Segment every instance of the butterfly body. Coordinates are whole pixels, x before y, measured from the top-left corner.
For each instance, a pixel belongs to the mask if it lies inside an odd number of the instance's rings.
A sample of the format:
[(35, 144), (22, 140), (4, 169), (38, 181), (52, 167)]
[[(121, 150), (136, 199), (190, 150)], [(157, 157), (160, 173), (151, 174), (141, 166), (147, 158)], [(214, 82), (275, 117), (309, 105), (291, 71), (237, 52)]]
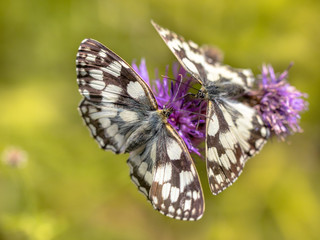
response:
[(232, 84), (229, 82), (224, 82), (222, 81), (218, 83), (208, 84), (206, 87), (205, 85), (201, 87), (201, 88), (196, 95), (197, 98), (203, 98), (205, 99), (214, 101), (215, 99), (224, 98), (228, 98), (233, 99), (241, 97), (245, 94), (245, 91), (243, 87), (237, 84)]

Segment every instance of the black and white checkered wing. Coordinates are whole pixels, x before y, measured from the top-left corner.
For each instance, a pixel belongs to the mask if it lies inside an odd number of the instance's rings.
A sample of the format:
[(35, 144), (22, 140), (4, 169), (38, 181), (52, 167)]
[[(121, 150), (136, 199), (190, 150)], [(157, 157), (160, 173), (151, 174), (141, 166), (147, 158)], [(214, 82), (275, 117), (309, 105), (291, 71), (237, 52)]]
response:
[(269, 131), (264, 125), (260, 117), (253, 108), (247, 106), (241, 103), (228, 100), (222, 101), (208, 101), (207, 116), (208, 116), (206, 134), (206, 154), (207, 170), (210, 188), (213, 194), (217, 194), (233, 183), (241, 173), (244, 166), (247, 160), (258, 152), (266, 142), (269, 135)]
[(91, 39), (85, 39), (81, 44), (78, 51), (76, 60), (77, 74), (77, 79), (80, 92), (84, 98), (79, 107), (80, 112), (92, 135), (103, 149), (107, 150), (111, 150), (116, 153), (128, 152), (128, 144), (126, 144), (128, 136), (136, 130), (143, 123), (147, 111), (154, 111), (158, 109), (156, 101), (147, 85), (129, 65), (117, 55), (100, 43)]
[(141, 192), (145, 194), (155, 208), (163, 214), (170, 217), (183, 220), (196, 220), (202, 217), (204, 206), (204, 202), (202, 194), (202, 190), (194, 164), (183, 141), (172, 127), (165, 121), (165, 117), (159, 109), (156, 101), (149, 87), (131, 67), (117, 55), (97, 41), (90, 39), (86, 39), (81, 44), (77, 56), (76, 64), (79, 89), (84, 98), (79, 107), (80, 112), (92, 135), (103, 149), (112, 151), (116, 153), (130, 152), (129, 162), (131, 178)]
[(207, 169), (210, 187), (213, 194), (217, 194), (235, 181), (240, 174), (247, 159), (257, 153), (265, 143), (269, 135), (268, 129), (264, 126), (260, 117), (254, 109), (239, 102), (231, 100), (237, 98), (243, 94), (254, 85), (254, 77), (250, 69), (239, 69), (233, 68), (227, 65), (223, 65), (212, 49), (204, 47), (200, 47), (192, 41), (186, 41), (183, 37), (154, 23), (152, 23), (162, 38), (184, 68), (201, 83), (208, 101), (207, 108), (206, 137), (206, 147)]
[(202, 217), (204, 209), (204, 201), (201, 186), (197, 172), (190, 155), (183, 141), (168, 123), (162, 130), (158, 132), (157, 136), (155, 137), (144, 146), (132, 152), (128, 161), (131, 171), (131, 177), (134, 183), (138, 186), (139, 190), (147, 196), (156, 210), (167, 216), (181, 220), (197, 220)]
[(225, 82), (229, 81), (235, 84), (248, 88), (252, 87), (254, 80), (251, 70), (247, 69), (237, 69), (221, 63), (222, 57), (216, 50), (207, 46), (201, 47), (192, 41), (187, 41), (181, 36), (152, 22), (153, 25), (161, 37), (183, 67), (196, 79), (203, 85), (209, 85), (215, 82), (220, 81), (222, 77)]

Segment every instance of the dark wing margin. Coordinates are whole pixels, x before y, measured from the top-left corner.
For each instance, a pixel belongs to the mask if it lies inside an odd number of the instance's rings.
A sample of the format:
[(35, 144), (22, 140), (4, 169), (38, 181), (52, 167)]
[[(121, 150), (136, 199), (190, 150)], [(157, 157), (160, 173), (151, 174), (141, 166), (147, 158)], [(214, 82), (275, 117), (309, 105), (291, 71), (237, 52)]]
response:
[(200, 219), (204, 211), (204, 201), (201, 184), (193, 161), (184, 143), (172, 127), (168, 125), (159, 134), (159, 136), (145, 146), (131, 153), (128, 163), (130, 167), (131, 178), (141, 192), (145, 194), (148, 199), (156, 210), (165, 215), (172, 218), (191, 221)]
[(206, 133), (207, 131), (206, 142), (207, 170), (210, 188), (213, 194), (217, 194), (232, 184), (238, 177), (240, 175), (247, 160), (258, 152), (266, 142), (269, 136), (269, 131), (267, 127), (265, 127), (260, 117), (253, 108), (247, 106), (241, 103), (224, 100), (219, 101), (208, 101), (207, 111), (208, 117)]

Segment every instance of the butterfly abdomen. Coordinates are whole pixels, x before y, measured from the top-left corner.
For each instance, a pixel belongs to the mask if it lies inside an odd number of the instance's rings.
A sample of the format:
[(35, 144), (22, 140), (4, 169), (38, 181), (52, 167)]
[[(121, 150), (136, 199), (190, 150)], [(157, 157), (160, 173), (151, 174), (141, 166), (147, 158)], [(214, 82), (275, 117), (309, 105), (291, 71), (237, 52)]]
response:
[(211, 100), (222, 97), (225, 98), (232, 98), (230, 99), (238, 98), (244, 95), (245, 91), (245, 89), (241, 85), (228, 82), (223, 82), (219, 83), (216, 83), (205, 86), (207, 93), (207, 98)]

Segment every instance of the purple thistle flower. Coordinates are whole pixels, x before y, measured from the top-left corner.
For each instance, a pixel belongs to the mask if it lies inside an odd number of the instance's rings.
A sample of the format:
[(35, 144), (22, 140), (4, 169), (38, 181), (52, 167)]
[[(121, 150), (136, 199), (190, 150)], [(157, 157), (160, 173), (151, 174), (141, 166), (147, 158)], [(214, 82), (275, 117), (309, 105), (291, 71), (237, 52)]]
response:
[[(172, 107), (173, 111), (167, 120), (177, 131), (180, 136), (184, 141), (190, 153), (194, 152), (201, 157), (201, 153), (197, 147), (205, 138), (205, 118), (206, 106), (205, 102), (201, 103), (201, 101), (196, 99), (187, 98), (187, 93), (192, 83), (192, 77), (188, 76), (185, 70), (177, 64), (173, 64), (172, 72), (173, 76), (176, 81), (169, 83), (168, 77), (164, 77), (160, 78), (156, 73), (155, 84), (157, 86), (151, 86), (149, 76), (144, 58), (142, 59), (139, 68), (135, 63), (131, 64), (133, 68), (152, 89), (160, 109)], [(166, 75), (168, 75), (168, 66), (166, 70)]]
[(287, 135), (297, 132), (303, 132), (299, 125), (300, 113), (308, 108), (308, 103), (303, 98), (307, 98), (307, 94), (299, 92), (295, 87), (290, 85), (286, 80), (288, 76), (288, 69), (278, 76), (274, 72), (274, 70), (271, 65), (263, 65), (262, 69), (261, 82), (259, 82), (258, 91), (251, 92), (251, 95), (257, 97), (258, 103), (255, 107), (260, 113), (264, 122), (270, 129), (273, 133), (283, 140)]

